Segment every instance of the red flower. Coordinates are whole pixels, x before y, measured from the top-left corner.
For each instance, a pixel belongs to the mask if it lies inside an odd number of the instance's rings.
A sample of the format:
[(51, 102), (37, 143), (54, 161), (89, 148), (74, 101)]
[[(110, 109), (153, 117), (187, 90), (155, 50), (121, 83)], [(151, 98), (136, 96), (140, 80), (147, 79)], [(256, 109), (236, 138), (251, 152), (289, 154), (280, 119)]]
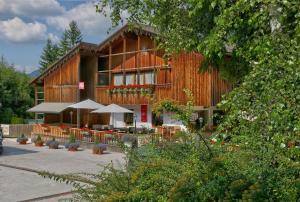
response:
[(49, 127), (49, 125), (47, 124), (41, 124), (41, 127)]
[(64, 130), (70, 128), (69, 126), (65, 124), (61, 124), (59, 127)]
[(86, 132), (90, 131), (90, 129), (85, 127), (80, 129), (82, 130), (80, 131), (88, 131)]

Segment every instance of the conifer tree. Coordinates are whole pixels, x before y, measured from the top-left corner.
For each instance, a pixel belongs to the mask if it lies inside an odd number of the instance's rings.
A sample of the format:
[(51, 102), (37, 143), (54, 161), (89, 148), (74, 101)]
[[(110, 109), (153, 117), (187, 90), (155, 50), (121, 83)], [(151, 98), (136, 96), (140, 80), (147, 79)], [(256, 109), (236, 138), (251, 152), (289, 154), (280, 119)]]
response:
[(58, 47), (57, 45), (52, 43), (51, 39), (48, 39), (44, 48), (43, 49), (42, 56), (41, 54), (39, 65), (40, 63), (40, 71), (42, 71), (46, 69), (46, 68), (57, 60), (59, 56), (58, 55)]
[(78, 27), (76, 22), (75, 21), (71, 21), (69, 25), (69, 29), (66, 31), (68, 32), (69, 44), (72, 48), (73, 47), (82, 41), (82, 35), (80, 29)]
[(59, 45), (59, 53), (60, 57), (61, 57), (67, 53), (71, 48), (68, 36), (68, 30), (65, 30), (62, 35)]
[(64, 55), (71, 49), (75, 46), (82, 41), (82, 36), (81, 32), (78, 27), (76, 22), (75, 21), (71, 21), (68, 28), (63, 33), (59, 46), (59, 52), (60, 56), (62, 56)]

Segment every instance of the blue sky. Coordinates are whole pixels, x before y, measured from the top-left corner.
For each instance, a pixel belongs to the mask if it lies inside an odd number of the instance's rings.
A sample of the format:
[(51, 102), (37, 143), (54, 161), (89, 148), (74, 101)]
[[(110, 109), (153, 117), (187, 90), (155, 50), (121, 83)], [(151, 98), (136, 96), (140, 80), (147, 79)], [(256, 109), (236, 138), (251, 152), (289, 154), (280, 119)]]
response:
[(94, 43), (99, 43), (107, 36), (107, 32), (111, 24), (110, 20), (99, 13), (95, 12), (94, 1), (82, 0), (0, 0), (0, 55), (3, 55), (7, 59), (9, 63), (13, 63), (17, 70), (29, 72), (38, 69), (39, 58), (47, 38), (51, 38), (54, 42), (58, 42), (61, 35), (64, 30), (68, 25), (71, 20), (75, 20), (77, 23), (83, 34), (83, 41)]

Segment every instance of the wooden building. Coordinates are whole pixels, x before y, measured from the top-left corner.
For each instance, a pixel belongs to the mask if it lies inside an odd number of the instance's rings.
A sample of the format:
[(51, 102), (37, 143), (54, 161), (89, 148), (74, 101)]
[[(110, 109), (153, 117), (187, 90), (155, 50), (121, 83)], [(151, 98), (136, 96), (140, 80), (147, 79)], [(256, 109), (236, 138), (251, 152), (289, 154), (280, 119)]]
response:
[[(182, 89), (189, 89), (193, 93), (195, 104), (195, 111), (198, 111), (200, 116), (209, 116), (216, 105), (221, 100), (221, 95), (229, 92), (232, 88), (230, 84), (220, 78), (218, 73), (215, 69), (204, 73), (199, 73), (199, 67), (203, 60), (203, 56), (199, 53), (185, 53), (175, 54), (168, 59), (164, 59), (164, 50), (158, 50), (153, 39), (158, 33), (150, 27), (145, 26), (129, 27), (127, 24), (98, 45), (87, 43), (80, 43), (54, 64), (47, 69), (31, 82), (36, 86), (36, 105), (41, 101), (48, 102), (75, 103), (89, 98), (104, 105), (114, 103), (135, 111), (138, 127), (150, 127), (161, 120), (155, 120), (151, 112), (151, 105), (154, 101), (158, 101), (167, 98), (177, 100), (180, 104), (185, 104), (187, 99)], [(66, 110), (61, 117), (57, 115), (45, 114), (45, 122), (70, 122), (70, 110)], [(132, 117), (127, 114), (121, 114), (116, 117), (119, 122), (118, 126), (123, 126), (124, 122), (128, 125), (132, 125)], [(106, 116), (94, 115), (90, 123), (102, 123), (108, 121)], [(72, 120), (80, 119), (82, 125), (86, 120), (87, 112), (82, 112), (76, 117), (77, 113), (73, 113)], [(162, 117), (164, 124), (175, 124), (168, 115)], [(79, 83), (82, 88), (84, 84), (84, 89), (79, 89)]]

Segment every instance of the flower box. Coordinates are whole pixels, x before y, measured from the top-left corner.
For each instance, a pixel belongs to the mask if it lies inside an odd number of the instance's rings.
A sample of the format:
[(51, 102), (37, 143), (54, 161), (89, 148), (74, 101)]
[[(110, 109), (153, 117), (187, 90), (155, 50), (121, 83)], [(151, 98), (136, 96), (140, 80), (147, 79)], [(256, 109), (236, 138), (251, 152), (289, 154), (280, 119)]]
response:
[(107, 93), (110, 95), (117, 94), (127, 95), (128, 94), (139, 94), (144, 95), (149, 94), (153, 94), (154, 89), (154, 85), (152, 84), (144, 84), (140, 85), (136, 84), (132, 84), (128, 85), (123, 85), (115, 86), (111, 86), (107, 89)]

